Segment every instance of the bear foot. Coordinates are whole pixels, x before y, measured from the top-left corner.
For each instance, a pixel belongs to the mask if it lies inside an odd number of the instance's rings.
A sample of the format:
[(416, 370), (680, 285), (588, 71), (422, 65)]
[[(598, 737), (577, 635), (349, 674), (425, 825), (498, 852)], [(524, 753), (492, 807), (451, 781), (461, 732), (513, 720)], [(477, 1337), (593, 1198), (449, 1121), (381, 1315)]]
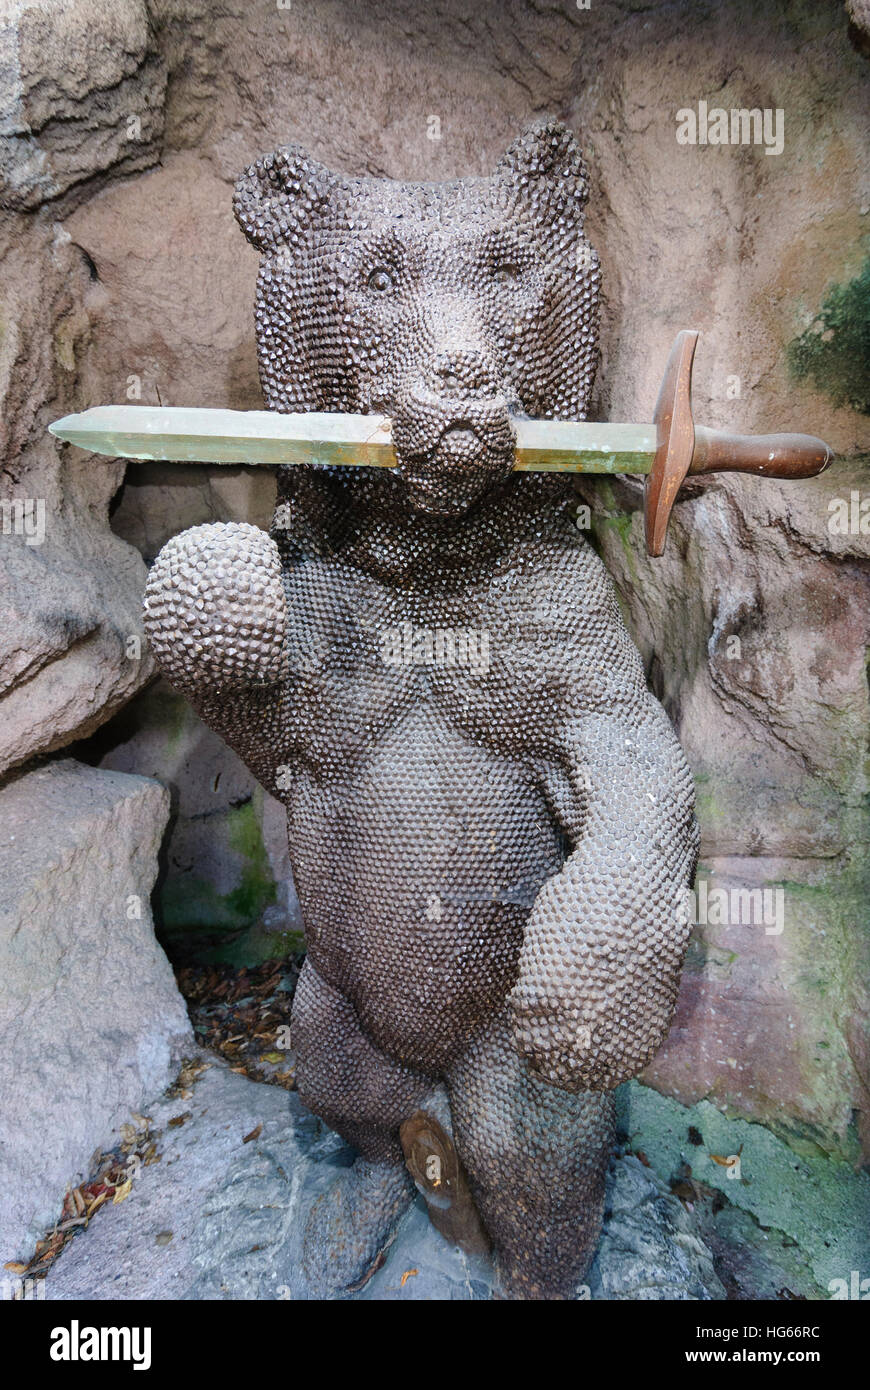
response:
[(412, 1202), (416, 1190), (403, 1165), (377, 1163), (358, 1157), (350, 1168), (342, 1171), (329, 1189), (317, 1198), (307, 1218), (302, 1245), (302, 1267), (312, 1298), (326, 1298), (358, 1291), (383, 1263), (383, 1255), (393, 1240), (399, 1219)]

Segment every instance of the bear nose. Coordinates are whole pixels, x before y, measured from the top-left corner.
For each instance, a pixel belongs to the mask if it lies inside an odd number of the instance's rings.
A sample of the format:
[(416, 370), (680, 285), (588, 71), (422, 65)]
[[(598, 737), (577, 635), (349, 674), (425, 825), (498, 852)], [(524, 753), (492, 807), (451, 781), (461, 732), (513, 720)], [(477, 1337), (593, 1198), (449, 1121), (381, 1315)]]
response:
[(437, 354), (433, 363), (432, 372), (436, 389), (448, 393), (475, 392), (485, 389), (494, 389), (494, 380), (481, 351), (468, 347), (458, 347)]

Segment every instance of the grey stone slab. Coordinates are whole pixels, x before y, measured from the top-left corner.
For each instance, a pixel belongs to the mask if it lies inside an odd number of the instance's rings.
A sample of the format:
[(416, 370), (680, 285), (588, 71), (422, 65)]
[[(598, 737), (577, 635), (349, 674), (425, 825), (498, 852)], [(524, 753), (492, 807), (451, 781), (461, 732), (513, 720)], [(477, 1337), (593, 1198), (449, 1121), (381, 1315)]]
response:
[[(306, 1214), (315, 1199), (353, 1159), (351, 1151), (303, 1108), (297, 1096), (213, 1065), (199, 1077), (191, 1100), (161, 1100), (147, 1109), (163, 1158), (143, 1169), (125, 1203), (99, 1211), (89, 1228), (68, 1246), (46, 1280), (46, 1298), (147, 1299), (306, 1300), (310, 1295), (300, 1271), (299, 1249)], [(608, 1184), (608, 1211), (600, 1251), (592, 1270), (586, 1297), (615, 1299), (706, 1299), (723, 1297), (710, 1254), (681, 1203), (633, 1157), (615, 1160)], [(366, 1301), (479, 1301), (493, 1298), (496, 1284), (489, 1260), (469, 1257), (448, 1245), (431, 1226), (421, 1201), (416, 1201), (401, 1220), (381, 1266), (361, 1289), (345, 1297)], [(170, 1118), (188, 1112), (182, 1126), (167, 1127)], [(257, 1138), (244, 1140), (261, 1125)]]

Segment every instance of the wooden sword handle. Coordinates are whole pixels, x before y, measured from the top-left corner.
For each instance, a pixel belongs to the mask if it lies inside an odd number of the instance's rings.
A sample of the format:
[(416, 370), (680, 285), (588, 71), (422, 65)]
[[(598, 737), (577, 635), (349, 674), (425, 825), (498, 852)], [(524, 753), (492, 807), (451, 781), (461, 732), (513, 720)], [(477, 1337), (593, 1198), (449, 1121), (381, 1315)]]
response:
[(645, 530), (647, 550), (652, 557), (664, 554), (669, 517), (684, 478), (721, 472), (740, 472), (787, 479), (809, 478), (822, 472), (834, 458), (834, 453), (821, 439), (801, 434), (746, 436), (695, 425), (692, 412), (691, 390), (694, 355), (699, 332), (685, 329), (677, 335), (666, 366), (654, 414), (657, 438), (656, 456), (645, 484)]
[(826, 468), (834, 457), (833, 451), (820, 439), (809, 435), (794, 433), (753, 436), (738, 435), (695, 425), (695, 446), (689, 468), (689, 475), (700, 475), (723, 471), (743, 472), (786, 479), (801, 479), (816, 476)]

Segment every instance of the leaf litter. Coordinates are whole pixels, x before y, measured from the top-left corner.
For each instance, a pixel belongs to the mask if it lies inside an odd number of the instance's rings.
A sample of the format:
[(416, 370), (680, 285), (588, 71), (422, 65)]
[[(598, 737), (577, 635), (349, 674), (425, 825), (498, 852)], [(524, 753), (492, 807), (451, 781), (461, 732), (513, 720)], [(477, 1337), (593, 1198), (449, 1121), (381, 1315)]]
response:
[[(288, 1044), (292, 1000), (302, 961), (302, 955), (267, 962), (255, 967), (236, 967), (228, 964), (188, 965), (176, 971), (179, 988), (184, 996), (198, 1043), (230, 1062), (232, 1071), (289, 1090), (296, 1090), (295, 1071)], [(92, 1156), (89, 1179), (66, 1192), (59, 1219), (37, 1244), (31, 1261), (10, 1261), (3, 1267), (17, 1276), (42, 1279), (71, 1239), (87, 1226), (101, 1207), (121, 1204), (131, 1195), (141, 1168), (161, 1161), (149, 1117), (133, 1112), (130, 1121), (120, 1126), (121, 1143), (111, 1152), (98, 1151)], [(187, 1100), (192, 1096), (195, 1080), (210, 1065), (205, 1058), (184, 1059), (177, 1078), (165, 1093), (169, 1099)], [(181, 1127), (192, 1113), (184, 1110), (168, 1122), (171, 1127)], [(256, 1129), (242, 1139), (246, 1144), (258, 1136)]]

